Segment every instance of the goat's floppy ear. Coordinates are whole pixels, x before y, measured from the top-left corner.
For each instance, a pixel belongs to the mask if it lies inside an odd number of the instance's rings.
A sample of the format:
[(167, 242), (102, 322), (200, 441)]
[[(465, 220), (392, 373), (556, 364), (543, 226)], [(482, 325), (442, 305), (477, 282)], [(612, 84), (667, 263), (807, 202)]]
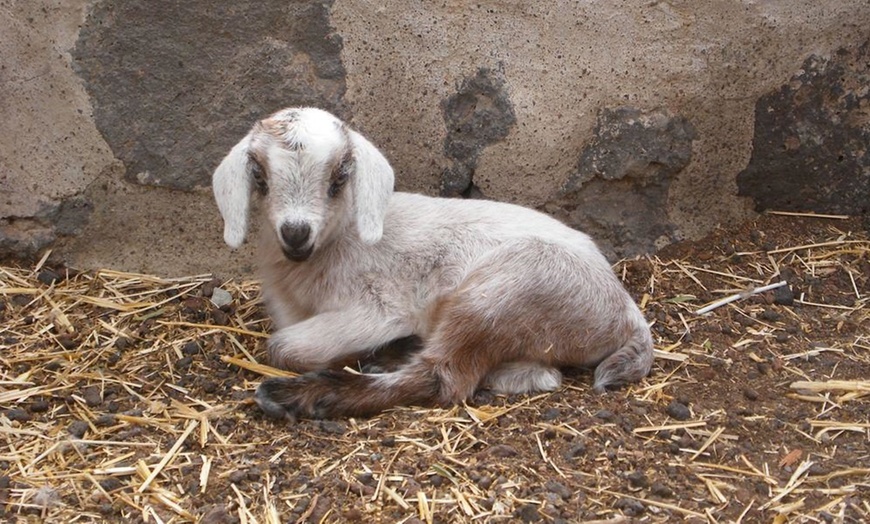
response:
[(250, 161), (248, 154), (251, 136), (250, 134), (233, 147), (214, 172), (212, 180), (213, 192), (219, 209), (224, 221), (224, 240), (231, 248), (238, 248), (243, 243), (247, 231), (252, 179)]
[(393, 189), (394, 179), (394, 173), (388, 161), (376, 147), (361, 135), (349, 129), (349, 134), (352, 145), (354, 171), (351, 181), (354, 191), (354, 205), (358, 232), (362, 241), (368, 244), (373, 244), (379, 241), (383, 233), (384, 218)]

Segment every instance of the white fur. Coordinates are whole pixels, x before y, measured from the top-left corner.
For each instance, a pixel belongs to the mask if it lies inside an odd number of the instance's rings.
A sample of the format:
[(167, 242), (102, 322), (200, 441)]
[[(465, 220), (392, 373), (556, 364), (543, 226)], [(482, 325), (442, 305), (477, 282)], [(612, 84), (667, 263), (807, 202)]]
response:
[(220, 211), (224, 220), (224, 240), (230, 247), (237, 248), (241, 246), (247, 233), (250, 195), (251, 189), (251, 178), (248, 166), (248, 153), (250, 141), (250, 134), (231, 149), (230, 153), (226, 156), (216, 170), (213, 176), (213, 192)]
[(393, 171), (387, 160), (383, 156), (369, 141), (354, 131), (350, 131), (349, 135), (352, 144), (355, 161), (356, 175), (352, 180), (354, 191), (354, 207), (357, 219), (357, 225), (358, 233), (362, 241), (367, 244), (374, 244), (381, 239), (383, 232), (383, 222), (393, 189), (394, 179)]
[[(442, 199), (392, 191), (394, 174), (387, 160), (370, 142), (325, 111), (305, 108), (284, 110), (258, 123), (221, 163), (214, 175), (214, 193), (225, 222), (225, 240), (236, 248), (245, 235), (251, 190), (249, 154), (268, 171), (267, 219), (260, 251), (264, 296), (276, 330), (268, 345), (272, 364), (303, 371), (321, 369), (339, 359), (409, 335), (419, 335), (426, 343), (416, 366), (432, 366), (445, 389), (442, 400), (460, 400), (484, 382), (486, 375), (495, 388), (512, 392), (556, 389), (561, 379), (557, 366), (597, 366), (596, 387), (638, 379), (648, 373), (652, 360), (652, 340), (644, 318), (590, 238), (541, 213), (526, 208), (492, 201)], [(291, 220), (311, 226), (309, 259), (295, 262), (285, 257), (280, 236), (281, 225)], [(469, 370), (453, 363), (452, 349), (485, 334), (487, 343), (460, 351), (481, 351), (480, 370)], [(351, 177), (337, 197), (328, 196), (331, 180), (349, 157)], [(383, 388), (414, 378), (410, 369), (378, 379)]]
[(552, 391), (557, 389), (561, 384), (562, 375), (557, 369), (532, 362), (508, 362), (487, 375), (484, 385), (496, 392), (508, 394), (521, 393), (535, 391)]

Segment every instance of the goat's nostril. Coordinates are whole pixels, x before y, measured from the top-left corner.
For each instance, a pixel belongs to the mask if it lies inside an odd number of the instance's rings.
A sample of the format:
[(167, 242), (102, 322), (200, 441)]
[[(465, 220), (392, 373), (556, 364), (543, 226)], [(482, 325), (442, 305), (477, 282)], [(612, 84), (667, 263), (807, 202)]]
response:
[(286, 223), (281, 226), (280, 232), (283, 240), (287, 247), (294, 249), (298, 249), (304, 247), (310, 236), (310, 227), (307, 223), (301, 222), (297, 222), (295, 223)]

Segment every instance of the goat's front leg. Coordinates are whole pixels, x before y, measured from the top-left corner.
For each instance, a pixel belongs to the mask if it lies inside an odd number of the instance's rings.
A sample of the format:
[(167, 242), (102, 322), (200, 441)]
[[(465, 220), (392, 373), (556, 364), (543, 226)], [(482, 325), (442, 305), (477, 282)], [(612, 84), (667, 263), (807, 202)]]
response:
[(344, 310), (323, 313), (276, 331), (268, 341), (269, 362), (272, 366), (301, 372), (325, 369), (332, 363), (346, 359), (352, 355), (377, 348), (395, 339), (412, 335), (411, 327), (407, 323), (397, 319), (386, 319), (371, 310)]

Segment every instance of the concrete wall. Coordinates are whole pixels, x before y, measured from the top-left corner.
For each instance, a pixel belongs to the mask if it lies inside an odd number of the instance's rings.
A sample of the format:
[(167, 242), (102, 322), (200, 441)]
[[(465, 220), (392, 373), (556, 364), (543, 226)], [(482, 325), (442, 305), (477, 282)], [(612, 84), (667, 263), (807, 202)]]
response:
[(718, 224), (742, 221), (761, 208), (867, 213), (870, 193), (870, 4), (865, 0), (754, 0), (529, 2), (521, 0), (447, 1), (369, 0), (232, 2), (104, 0), (0, 0), (0, 256), (33, 257), (52, 247), (54, 255), (78, 267), (108, 267), (165, 274), (251, 271), (251, 249), (233, 253), (222, 245), (219, 217), (207, 187), (212, 169), (257, 118), (289, 105), (317, 105), (337, 113), (379, 145), (396, 168), (398, 189), (504, 200), (539, 208), (593, 234), (612, 257), (648, 251), (679, 238), (700, 236)]

